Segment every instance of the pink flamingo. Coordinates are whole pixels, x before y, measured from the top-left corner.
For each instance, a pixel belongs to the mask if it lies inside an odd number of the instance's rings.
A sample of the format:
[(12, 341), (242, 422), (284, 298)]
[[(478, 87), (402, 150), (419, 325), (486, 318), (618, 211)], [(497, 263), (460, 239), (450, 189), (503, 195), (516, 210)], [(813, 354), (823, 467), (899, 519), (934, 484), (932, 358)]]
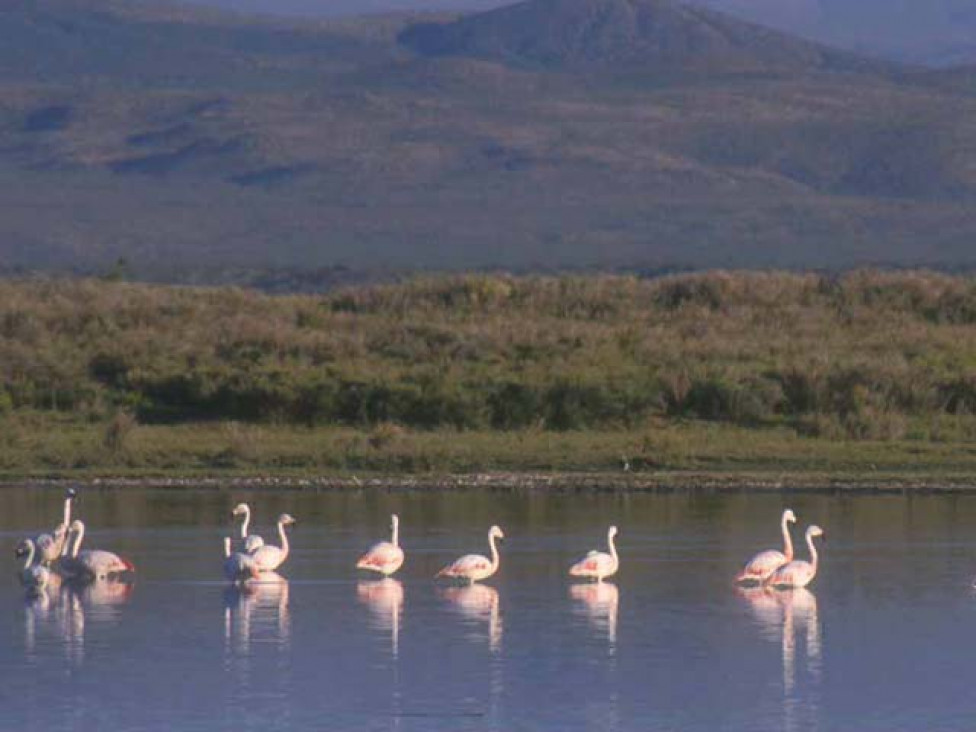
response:
[(232, 537), (224, 537), (224, 575), (231, 582), (241, 582), (250, 579), (260, 579), (260, 573), (252, 556), (243, 552), (232, 552)]
[(391, 540), (380, 542), (371, 547), (358, 561), (356, 565), (358, 569), (377, 572), (385, 576), (389, 576), (395, 573), (403, 564), (405, 557), (404, 553), (398, 542), (398, 534), (399, 520), (397, 515), (393, 514), (391, 520)]
[(279, 516), (277, 524), (281, 546), (265, 544), (250, 553), (254, 560), (255, 564), (260, 572), (275, 572), (285, 561), (288, 557), (290, 552), (289, 542), (284, 527), (295, 524), (296, 520), (288, 514), (284, 513)]
[(496, 545), (496, 539), (504, 539), (504, 535), (501, 529), (496, 525), (489, 530), (489, 542), (491, 553), (491, 560), (481, 555), (471, 554), (463, 556), (458, 559), (438, 572), (435, 578), (445, 577), (465, 580), (470, 584), (487, 578), (496, 573), (499, 567), (499, 556)]
[(85, 529), (84, 523), (79, 520), (74, 520), (71, 525), (70, 532), (75, 538), (69, 554), (60, 558), (59, 563), (59, 568), (66, 576), (89, 581), (97, 579), (104, 579), (110, 576), (135, 571), (135, 567), (128, 561), (111, 552), (100, 550), (91, 550), (79, 551), (84, 537)]
[(783, 513), (781, 520), (781, 529), (785, 546), (783, 552), (772, 550), (763, 551), (755, 555), (735, 578), (735, 582), (763, 583), (774, 571), (792, 561), (794, 554), (793, 546), (789, 530), (788, 523), (796, 521), (796, 517), (791, 509), (786, 509)]
[(574, 577), (594, 579), (598, 582), (602, 582), (604, 578), (612, 576), (619, 570), (619, 559), (614, 542), (615, 537), (618, 531), (616, 526), (610, 526), (608, 531), (607, 540), (610, 553), (600, 552), (595, 550), (591, 551), (583, 558), (570, 568), (569, 574)]
[(765, 582), (772, 587), (797, 588), (802, 588), (809, 584), (815, 577), (818, 569), (818, 555), (813, 541), (814, 537), (823, 537), (823, 531), (819, 526), (813, 525), (807, 528), (805, 538), (810, 553), (811, 561), (794, 560), (777, 569)]

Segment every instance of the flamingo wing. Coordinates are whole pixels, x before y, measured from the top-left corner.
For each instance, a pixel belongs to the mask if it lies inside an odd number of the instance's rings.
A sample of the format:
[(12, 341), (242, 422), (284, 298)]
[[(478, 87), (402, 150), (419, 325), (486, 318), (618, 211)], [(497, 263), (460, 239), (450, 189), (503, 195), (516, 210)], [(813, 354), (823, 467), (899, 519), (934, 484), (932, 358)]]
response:
[(605, 575), (611, 571), (613, 564), (613, 560), (610, 555), (602, 552), (594, 551), (590, 551), (586, 556), (571, 567), (569, 573), (573, 576), (590, 576)]
[(492, 566), (491, 562), (488, 558), (481, 555), (471, 554), (461, 557), (440, 571), (437, 576), (458, 577), (469, 577), (479, 573), (490, 571)]
[(778, 569), (768, 578), (767, 583), (775, 587), (804, 587), (812, 580), (814, 575), (813, 566), (808, 562), (800, 560), (796, 560), (786, 564)]
[(264, 545), (251, 554), (254, 560), (255, 565), (259, 571), (264, 572), (275, 571), (284, 561), (286, 557), (285, 553), (280, 547), (272, 545)]
[(750, 560), (736, 578), (736, 582), (763, 582), (774, 572), (786, 564), (788, 560), (783, 553), (775, 550), (769, 550), (758, 553)]
[(87, 550), (80, 553), (78, 558), (88, 571), (97, 577), (101, 577), (113, 574), (135, 571), (135, 567), (130, 562), (111, 552), (100, 550)]
[(395, 572), (402, 564), (404, 560), (404, 554), (401, 548), (389, 542), (380, 542), (374, 546), (358, 560), (356, 568), (387, 573)]

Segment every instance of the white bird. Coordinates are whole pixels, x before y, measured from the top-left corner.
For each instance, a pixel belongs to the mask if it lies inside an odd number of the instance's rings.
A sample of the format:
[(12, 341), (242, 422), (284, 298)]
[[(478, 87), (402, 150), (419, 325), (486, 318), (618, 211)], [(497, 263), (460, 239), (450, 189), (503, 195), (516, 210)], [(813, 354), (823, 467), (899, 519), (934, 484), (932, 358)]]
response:
[(249, 505), (245, 503), (240, 503), (232, 510), (232, 517), (243, 516), (244, 518), (240, 531), (240, 535), (246, 552), (252, 554), (266, 544), (261, 536), (253, 534), (248, 534), (248, 528), (250, 524), (251, 516), (251, 511)]
[(34, 541), (39, 562), (48, 565), (56, 561), (64, 552), (67, 542), (67, 532), (71, 522), (71, 514), (72, 502), (78, 492), (73, 488), (68, 488), (65, 494), (65, 499), (63, 507), (63, 521), (57, 525), (52, 533), (45, 533), (36, 537)]
[(26, 556), (25, 564), (18, 574), (21, 584), (31, 592), (38, 594), (42, 593), (50, 581), (50, 571), (39, 563), (34, 564), (36, 549), (34, 542), (30, 539), (25, 539), (18, 545), (15, 554), (18, 558)]
[(88, 581), (103, 579), (128, 572), (134, 572), (135, 568), (130, 562), (111, 552), (97, 549), (80, 551), (85, 531), (85, 524), (79, 520), (74, 520), (71, 525), (69, 533), (74, 537), (68, 554), (60, 558), (58, 565), (59, 570), (67, 577)]
[(239, 552), (232, 552), (232, 537), (224, 537), (224, 573), (226, 578), (233, 583), (259, 578), (260, 574), (253, 556)]
[(356, 565), (358, 569), (377, 572), (385, 576), (389, 576), (395, 573), (403, 564), (405, 557), (404, 553), (398, 542), (398, 534), (399, 520), (397, 515), (393, 514), (391, 518), (391, 540), (380, 542), (371, 547), (358, 561)]
[(813, 525), (807, 528), (805, 536), (811, 559), (810, 561), (794, 560), (777, 569), (767, 580), (767, 584), (773, 587), (798, 588), (806, 587), (815, 577), (818, 569), (818, 554), (813, 541), (814, 537), (823, 537), (823, 531), (819, 526)]
[(602, 582), (604, 578), (612, 576), (619, 570), (619, 559), (614, 542), (618, 530), (616, 526), (609, 526), (607, 540), (609, 549), (609, 553), (593, 550), (570, 568), (569, 572), (570, 576), (594, 579), (598, 582)]
[(767, 580), (772, 573), (792, 560), (794, 555), (794, 551), (788, 524), (796, 521), (796, 517), (791, 509), (786, 509), (783, 513), (781, 519), (781, 527), (784, 543), (784, 548), (783, 552), (772, 550), (763, 551), (755, 555), (735, 578), (735, 582), (761, 583)]
[(274, 572), (284, 563), (288, 556), (290, 549), (285, 527), (296, 523), (295, 519), (288, 514), (281, 514), (278, 519), (277, 525), (281, 543), (281, 547), (265, 544), (251, 553), (259, 572)]
[(504, 534), (498, 526), (492, 526), (489, 532), (489, 542), (491, 554), (491, 559), (478, 554), (470, 554), (461, 557), (438, 572), (435, 578), (446, 577), (466, 580), (470, 584), (487, 578), (495, 574), (499, 567), (499, 556), (496, 545), (496, 539), (504, 539)]

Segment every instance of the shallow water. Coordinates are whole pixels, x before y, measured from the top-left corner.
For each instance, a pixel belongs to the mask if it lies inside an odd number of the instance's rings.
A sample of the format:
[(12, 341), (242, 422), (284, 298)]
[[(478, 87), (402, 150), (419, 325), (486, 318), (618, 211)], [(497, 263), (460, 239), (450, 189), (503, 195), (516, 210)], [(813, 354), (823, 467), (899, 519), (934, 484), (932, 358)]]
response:
[[(787, 499), (778, 495), (559, 496), (482, 494), (301, 494), (85, 490), (76, 511), (88, 524), (87, 545), (121, 552), (139, 567), (136, 583), (51, 592), (43, 601), (28, 603), (14, 577), (13, 548), (20, 537), (51, 526), (60, 514), (60, 491), (5, 489), (0, 496), (0, 546), (9, 571), (0, 585), (0, 720), (2, 729), (249, 730), (970, 730), (976, 710), (971, 684), (976, 675), (976, 596), (971, 586), (976, 569), (976, 496), (790, 496), (802, 526), (816, 522), (827, 530), (821, 574), (807, 593), (736, 592), (729, 580), (753, 551), (778, 546), (778, 516)], [(221, 544), (233, 503), (251, 501), (260, 533), (272, 539), (271, 518), (286, 509), (299, 520), (282, 578), (240, 593), (221, 581)], [(454, 588), (434, 585), (432, 574), (462, 552), (487, 552), (486, 533), (493, 522), (506, 529), (501, 571), (482, 587)], [(352, 564), (369, 543), (384, 537), (391, 511), (399, 512), (407, 560), (396, 581), (380, 582), (357, 576)], [(587, 549), (603, 547), (608, 523), (620, 525), (621, 572), (605, 586), (571, 584), (565, 569)]]

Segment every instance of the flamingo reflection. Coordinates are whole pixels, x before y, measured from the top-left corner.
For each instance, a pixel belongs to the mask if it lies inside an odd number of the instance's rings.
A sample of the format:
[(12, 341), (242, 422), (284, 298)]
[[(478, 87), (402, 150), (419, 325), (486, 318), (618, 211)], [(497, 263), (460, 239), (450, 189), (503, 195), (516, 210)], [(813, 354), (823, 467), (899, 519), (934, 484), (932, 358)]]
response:
[(784, 690), (788, 693), (792, 692), (796, 682), (797, 637), (802, 631), (807, 662), (807, 671), (815, 678), (820, 675), (822, 647), (816, 595), (804, 588), (777, 591), (769, 588), (741, 588), (737, 593), (748, 602), (765, 639), (781, 642)]
[(574, 584), (569, 587), (569, 595), (576, 603), (574, 609), (581, 615), (587, 618), (592, 627), (597, 631), (606, 633), (611, 652), (615, 650), (617, 635), (617, 624), (619, 600), (619, 592), (617, 586), (611, 583), (600, 583), (590, 584)]
[(372, 626), (378, 630), (390, 633), (391, 639), (392, 654), (394, 659), (398, 658), (400, 624), (404, 599), (404, 592), (403, 585), (397, 580), (388, 577), (378, 581), (360, 581), (357, 586), (357, 599), (368, 608)]
[(289, 638), (290, 624), (289, 601), (289, 583), (284, 577), (274, 572), (261, 573), (260, 579), (227, 587), (224, 596), (225, 641), (239, 652), (246, 655), (249, 651), (251, 642), (271, 639), (281, 646), (285, 646)]
[(500, 611), (499, 594), (493, 587), (477, 584), (472, 584), (466, 586), (444, 588), (440, 593), (442, 597), (450, 602), (460, 615), (473, 622), (481, 623), (488, 622), (488, 631), (489, 647), (494, 653), (500, 649), (503, 633), (503, 625)]

